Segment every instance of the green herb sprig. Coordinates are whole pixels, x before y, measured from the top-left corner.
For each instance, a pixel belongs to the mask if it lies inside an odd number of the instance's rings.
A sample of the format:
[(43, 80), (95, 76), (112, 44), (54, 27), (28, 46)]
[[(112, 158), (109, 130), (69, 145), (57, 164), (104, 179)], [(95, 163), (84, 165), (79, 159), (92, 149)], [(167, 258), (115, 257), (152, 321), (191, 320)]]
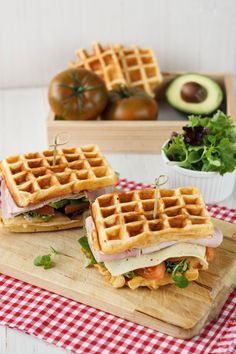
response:
[(183, 259), (183, 260), (175, 262), (166, 261), (166, 269), (167, 273), (171, 273), (172, 278), (177, 286), (180, 288), (184, 288), (188, 286), (189, 282), (187, 278), (183, 275), (188, 269), (189, 265), (188, 263), (188, 259)]
[(51, 245), (50, 250), (51, 248), (51, 253), (47, 254), (48, 255), (37, 256), (34, 260), (34, 265), (36, 266), (40, 266), (44, 268), (45, 270), (48, 269), (52, 268), (54, 266), (53, 259), (54, 256), (59, 254), (58, 250), (57, 252)]

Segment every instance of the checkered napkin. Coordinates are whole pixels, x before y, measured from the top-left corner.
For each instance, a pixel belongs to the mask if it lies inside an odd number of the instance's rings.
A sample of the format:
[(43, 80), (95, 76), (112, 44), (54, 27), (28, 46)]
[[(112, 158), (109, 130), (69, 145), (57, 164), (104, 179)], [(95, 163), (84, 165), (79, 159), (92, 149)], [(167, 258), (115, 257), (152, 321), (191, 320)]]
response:
[[(76, 353), (106, 354), (113, 353), (173, 353), (220, 354), (224, 353), (231, 354), (236, 353), (236, 289), (231, 293), (218, 318), (212, 321), (203, 329), (199, 335), (190, 340), (177, 339), (148, 328), (133, 323), (74, 301), (7, 276), (0, 274), (0, 324), (21, 330), (27, 333)], [(207, 207), (214, 217), (231, 222), (236, 222), (236, 210), (231, 210), (214, 205)], [(119, 182), (119, 187), (128, 190), (139, 188), (148, 187), (148, 185), (128, 181), (124, 179)]]

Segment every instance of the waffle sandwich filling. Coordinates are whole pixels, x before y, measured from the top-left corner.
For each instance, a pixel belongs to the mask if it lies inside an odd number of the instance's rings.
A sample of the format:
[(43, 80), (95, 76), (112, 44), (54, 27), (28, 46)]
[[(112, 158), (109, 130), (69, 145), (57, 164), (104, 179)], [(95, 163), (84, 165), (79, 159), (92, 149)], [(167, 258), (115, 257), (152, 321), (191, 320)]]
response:
[(223, 237), (221, 231), (214, 228), (198, 189), (193, 187), (173, 189), (159, 190), (158, 203), (158, 211), (156, 217), (153, 216), (154, 190), (150, 189), (129, 192), (113, 193), (98, 197), (92, 205), (92, 215), (86, 219), (87, 236), (79, 240), (86, 255), (89, 260), (88, 264), (95, 266), (115, 288), (126, 285), (133, 289), (144, 286), (154, 289), (162, 285), (173, 283), (182, 288), (187, 286), (189, 281), (197, 280), (200, 270), (206, 270), (209, 262), (213, 260), (215, 256), (214, 249), (220, 245)]
[(79, 227), (83, 226), (83, 220), (82, 215), (89, 208), (90, 202), (94, 201), (99, 195), (113, 191), (113, 187), (117, 180), (116, 174), (111, 168), (97, 146), (92, 145), (79, 148), (62, 149), (57, 149), (56, 160), (54, 164), (53, 159), (53, 151), (49, 150), (38, 153), (32, 153), (8, 157), (1, 162), (1, 170), (2, 174), (1, 183), (1, 200), (2, 220), (5, 227), (14, 232), (26, 232), (49, 231)]

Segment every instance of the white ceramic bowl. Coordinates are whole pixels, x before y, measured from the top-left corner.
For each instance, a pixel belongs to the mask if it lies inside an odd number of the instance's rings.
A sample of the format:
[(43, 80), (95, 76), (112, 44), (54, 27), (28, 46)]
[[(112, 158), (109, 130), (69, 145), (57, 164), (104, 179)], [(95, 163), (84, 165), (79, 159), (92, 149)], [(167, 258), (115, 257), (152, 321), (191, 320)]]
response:
[(163, 161), (167, 164), (167, 173), (169, 177), (169, 181), (168, 184), (170, 188), (177, 188), (183, 186), (196, 186), (200, 190), (203, 197), (206, 203), (216, 203), (221, 201), (225, 199), (230, 196), (233, 190), (235, 182), (236, 176), (236, 170), (231, 173), (227, 173), (222, 176), (217, 172), (209, 172), (195, 171), (183, 168), (175, 165), (169, 164), (169, 160), (166, 156), (163, 149), (167, 142), (166, 141), (162, 148), (162, 153), (161, 153)]

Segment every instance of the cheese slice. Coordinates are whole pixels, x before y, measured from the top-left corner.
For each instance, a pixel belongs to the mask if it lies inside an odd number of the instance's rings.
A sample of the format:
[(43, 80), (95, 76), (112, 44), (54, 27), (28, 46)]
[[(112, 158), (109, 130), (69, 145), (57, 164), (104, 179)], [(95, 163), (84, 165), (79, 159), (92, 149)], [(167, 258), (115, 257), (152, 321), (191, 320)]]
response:
[(174, 257), (197, 257), (200, 261), (202, 265), (206, 268), (208, 267), (208, 263), (205, 256), (206, 251), (206, 247), (201, 245), (186, 243), (179, 243), (153, 253), (149, 254), (142, 255), (138, 257), (128, 257), (124, 259), (118, 260), (120, 259), (104, 262), (106, 267), (112, 276), (116, 276), (132, 271), (136, 269), (148, 267), (155, 266), (168, 259)]

